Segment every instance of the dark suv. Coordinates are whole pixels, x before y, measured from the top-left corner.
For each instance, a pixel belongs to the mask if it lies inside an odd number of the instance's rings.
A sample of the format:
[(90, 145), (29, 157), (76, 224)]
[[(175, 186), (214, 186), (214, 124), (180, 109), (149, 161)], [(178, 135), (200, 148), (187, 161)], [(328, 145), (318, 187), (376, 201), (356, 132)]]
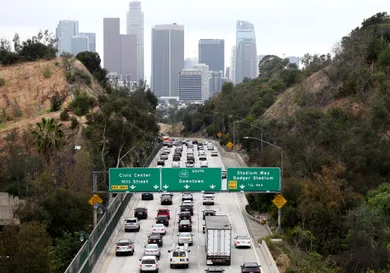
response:
[(147, 219), (148, 217), (148, 212), (147, 208), (141, 207), (139, 207), (134, 210), (134, 217), (138, 218), (139, 220), (142, 219)]
[(191, 217), (191, 216), (190, 212), (180, 212), (179, 215), (179, 221), (184, 220), (190, 220), (190, 222), (192, 222)]
[(163, 194), (161, 197), (161, 205), (172, 205), (173, 202), (172, 197), (170, 194)]
[(180, 207), (180, 212), (182, 212), (186, 211), (190, 212), (191, 216), (195, 213), (193, 211), (193, 206), (188, 204), (182, 204)]
[(153, 233), (148, 236), (148, 244), (156, 244), (160, 247), (164, 246), (163, 245), (163, 240), (161, 235), (159, 234)]
[(181, 232), (191, 232), (192, 230), (192, 226), (190, 221), (188, 220), (181, 220), (178, 225), (178, 231)]
[(159, 215), (161, 216), (157, 216), (156, 219), (156, 224), (164, 224), (164, 226), (168, 227), (169, 225), (169, 221), (168, 217), (164, 215)]
[(214, 216), (216, 215), (216, 211), (214, 210), (204, 210), (203, 213), (203, 220), (205, 220), (205, 217), (208, 216)]
[(260, 265), (259, 265), (255, 262), (248, 262), (241, 265), (241, 273), (261, 273)]

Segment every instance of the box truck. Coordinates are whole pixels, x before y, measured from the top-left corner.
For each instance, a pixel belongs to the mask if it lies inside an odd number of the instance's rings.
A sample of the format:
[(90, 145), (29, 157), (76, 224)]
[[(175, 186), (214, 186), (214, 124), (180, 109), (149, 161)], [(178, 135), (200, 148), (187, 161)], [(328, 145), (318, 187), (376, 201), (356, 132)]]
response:
[(206, 261), (206, 265), (222, 264), (227, 265), (231, 265), (231, 250), (232, 232), (232, 228), (227, 215), (218, 215), (214, 216), (205, 216), (205, 239)]

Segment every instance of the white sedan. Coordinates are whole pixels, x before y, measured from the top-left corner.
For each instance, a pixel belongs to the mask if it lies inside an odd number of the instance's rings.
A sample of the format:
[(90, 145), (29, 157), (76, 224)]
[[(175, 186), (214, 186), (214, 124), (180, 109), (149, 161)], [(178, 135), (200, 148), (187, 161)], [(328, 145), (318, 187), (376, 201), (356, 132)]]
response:
[(236, 248), (243, 247), (249, 247), (250, 249), (251, 245), (251, 238), (248, 236), (236, 236), (235, 239), (234, 244)]
[(162, 224), (155, 224), (152, 228), (152, 232), (155, 233), (159, 234), (164, 235), (166, 234), (166, 230), (164, 225)]

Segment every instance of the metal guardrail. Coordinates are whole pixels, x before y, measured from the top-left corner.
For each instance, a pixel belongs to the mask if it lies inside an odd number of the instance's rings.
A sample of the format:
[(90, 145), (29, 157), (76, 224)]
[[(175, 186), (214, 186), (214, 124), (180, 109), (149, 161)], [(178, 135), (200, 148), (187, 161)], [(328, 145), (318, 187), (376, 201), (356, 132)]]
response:
[[(92, 272), (93, 267), (104, 249), (109, 239), (124, 211), (128, 205), (133, 195), (132, 193), (119, 193), (113, 200), (106, 212), (101, 218), (92, 232), (89, 237), (80, 249), (64, 273), (88, 273)], [(149, 166), (158, 152), (162, 148), (162, 143), (159, 143), (155, 148), (144, 164), (144, 167)]]

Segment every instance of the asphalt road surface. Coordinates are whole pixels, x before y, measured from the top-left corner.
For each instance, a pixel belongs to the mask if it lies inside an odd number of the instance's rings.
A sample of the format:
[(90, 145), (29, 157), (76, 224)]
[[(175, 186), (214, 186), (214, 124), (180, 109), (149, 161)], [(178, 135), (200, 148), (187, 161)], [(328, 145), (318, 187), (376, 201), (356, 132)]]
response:
[[(233, 238), (239, 235), (249, 235), (249, 233), (242, 214), (242, 208), (239, 201), (240, 193), (215, 193), (215, 205), (209, 206), (202, 205), (202, 193), (193, 193), (194, 198), (193, 235), (194, 245), (189, 247), (191, 251), (189, 254), (190, 264), (188, 269), (182, 269), (178, 268), (170, 269), (168, 251), (173, 243), (177, 243), (178, 225), (178, 214), (180, 210), (179, 206), (181, 202), (181, 193), (175, 192), (173, 196), (173, 205), (165, 206), (160, 205), (160, 193), (154, 193), (154, 200), (146, 201), (141, 200), (141, 193), (134, 194), (136, 199), (133, 203), (129, 217), (133, 216), (134, 207), (146, 207), (148, 210), (148, 219), (141, 221), (141, 228), (139, 232), (124, 232), (123, 227), (115, 239), (115, 243), (121, 239), (130, 239), (135, 242), (135, 252), (134, 256), (115, 256), (115, 245), (107, 246), (112, 248), (108, 257), (101, 257), (105, 261), (101, 261), (102, 265), (95, 269), (94, 272), (105, 273), (139, 273), (139, 258), (143, 256), (144, 245), (146, 245), (147, 235), (151, 233), (151, 229), (154, 224), (158, 208), (165, 207), (169, 208), (171, 213), (170, 225), (167, 228), (167, 233), (163, 239), (163, 246), (161, 249), (161, 257), (159, 263), (160, 273), (171, 272), (177, 272), (196, 273), (205, 272), (206, 266), (205, 241), (205, 236), (202, 232), (203, 221), (201, 212), (205, 209), (213, 209), (217, 211), (217, 214), (228, 216), (232, 225)], [(264, 262), (264, 257), (261, 256), (261, 252), (256, 251), (257, 243), (253, 241), (254, 247), (247, 249), (236, 249), (232, 239), (232, 262), (231, 266), (221, 266), (225, 269), (225, 273), (235, 273), (240, 272), (240, 265), (246, 262), (256, 262), (262, 265), (263, 273), (271, 272)], [(211, 157), (211, 152), (205, 149), (207, 158), (209, 163), (209, 167), (221, 167), (225, 169), (222, 162), (220, 153), (217, 157)], [(165, 168), (171, 168), (174, 146), (165, 163)], [(186, 153), (187, 149), (184, 144), (181, 163), (181, 167), (185, 167)], [(196, 146), (194, 147), (196, 162), (198, 158)], [(198, 161), (194, 167), (198, 167)], [(125, 223), (118, 223), (123, 226)]]

